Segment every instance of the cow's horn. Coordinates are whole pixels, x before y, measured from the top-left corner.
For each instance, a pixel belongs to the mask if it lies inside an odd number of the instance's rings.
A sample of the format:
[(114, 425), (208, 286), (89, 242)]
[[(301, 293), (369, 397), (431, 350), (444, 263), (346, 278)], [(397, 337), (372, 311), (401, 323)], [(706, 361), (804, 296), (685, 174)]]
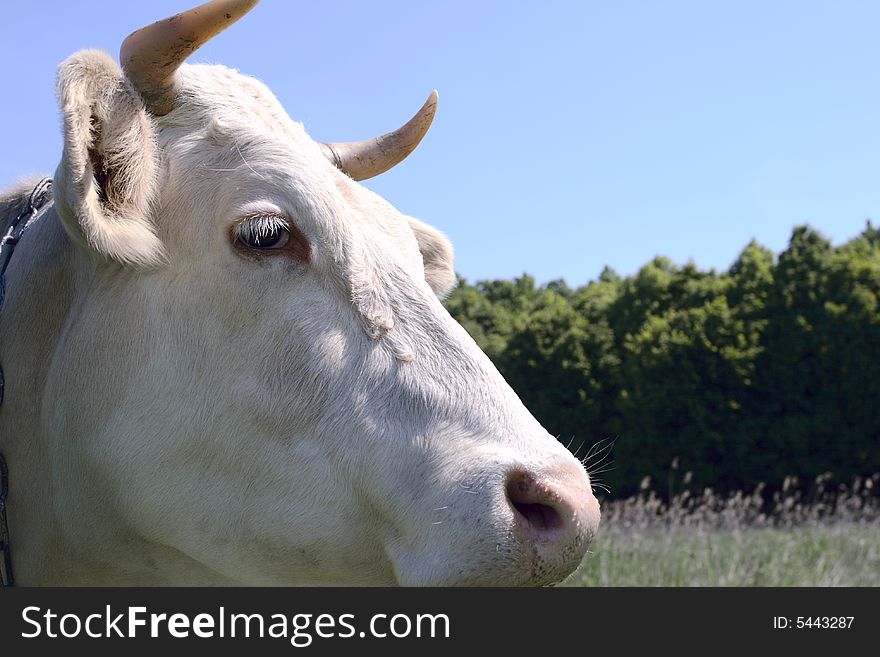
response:
[(378, 175), (388, 170), (400, 162), (414, 150), (426, 133), (431, 124), (436, 111), (438, 100), (438, 93), (434, 89), (422, 107), (406, 124), (396, 130), (370, 140), (354, 142), (328, 143), (322, 144), (325, 155), (334, 165), (355, 180), (364, 180)]
[(165, 115), (173, 109), (175, 93), (175, 73), (184, 60), (207, 41), (237, 20), (255, 6), (259, 0), (212, 0), (189, 10), (139, 29), (128, 36), (120, 48), (120, 62), (128, 78), (141, 95), (147, 107), (154, 115)]

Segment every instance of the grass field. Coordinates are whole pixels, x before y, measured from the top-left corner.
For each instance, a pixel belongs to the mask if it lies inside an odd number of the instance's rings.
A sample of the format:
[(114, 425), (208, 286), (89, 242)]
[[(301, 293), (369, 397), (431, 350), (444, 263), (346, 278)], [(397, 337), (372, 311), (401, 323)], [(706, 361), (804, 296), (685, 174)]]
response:
[(650, 490), (630, 499), (604, 502), (601, 529), (581, 567), (562, 584), (568, 586), (880, 586), (880, 506), (877, 495), (880, 474), (869, 479), (856, 481), (852, 486), (826, 490), (827, 478), (817, 478), (811, 494), (803, 496), (790, 479), (767, 507), (761, 487), (750, 494), (739, 493), (724, 498), (707, 490), (697, 497), (687, 490), (674, 496), (669, 504), (664, 503)]

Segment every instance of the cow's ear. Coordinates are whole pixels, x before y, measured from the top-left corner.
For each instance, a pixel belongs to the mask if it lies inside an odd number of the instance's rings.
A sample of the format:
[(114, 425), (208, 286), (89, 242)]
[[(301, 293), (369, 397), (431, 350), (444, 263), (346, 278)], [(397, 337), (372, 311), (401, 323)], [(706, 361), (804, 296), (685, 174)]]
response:
[(139, 97), (127, 81), (118, 65), (105, 53), (97, 51), (82, 51), (70, 57), (58, 67), (57, 92), (63, 123), (63, 156), (55, 174), (54, 193), (58, 212), (69, 234), (77, 241), (100, 254), (125, 264), (151, 267), (163, 259), (163, 247), (151, 219), (158, 187), (159, 161), (154, 126)]
[(414, 218), (408, 217), (410, 225), (415, 235), (422, 257), (425, 275), (427, 282), (436, 295), (442, 299), (452, 288), (457, 280), (453, 267), (453, 249), (449, 239), (438, 230)]

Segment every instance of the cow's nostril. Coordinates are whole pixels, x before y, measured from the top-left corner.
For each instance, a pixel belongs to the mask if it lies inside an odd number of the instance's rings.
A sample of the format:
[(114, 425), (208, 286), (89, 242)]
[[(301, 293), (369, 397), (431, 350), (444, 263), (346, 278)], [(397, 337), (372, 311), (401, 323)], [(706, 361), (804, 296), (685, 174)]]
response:
[(548, 530), (560, 528), (563, 523), (557, 511), (553, 507), (538, 503), (533, 504), (512, 502), (513, 507), (519, 514), (523, 516), (532, 528), (539, 530)]
[(545, 532), (559, 529), (563, 527), (564, 523), (548, 490), (541, 486), (529, 475), (523, 472), (516, 472), (509, 477), (506, 487), (506, 495), (512, 508), (531, 530), (538, 532)]

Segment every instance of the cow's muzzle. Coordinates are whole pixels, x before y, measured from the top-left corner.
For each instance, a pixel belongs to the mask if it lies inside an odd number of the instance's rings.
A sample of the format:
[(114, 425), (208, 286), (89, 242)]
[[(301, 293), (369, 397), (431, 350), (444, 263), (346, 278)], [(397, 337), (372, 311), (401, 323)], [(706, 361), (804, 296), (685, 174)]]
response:
[(557, 582), (569, 575), (580, 563), (598, 529), (600, 515), (599, 504), (593, 493), (586, 473), (579, 467), (566, 464), (555, 471), (540, 474), (520, 468), (511, 469), (505, 481), (505, 499), (512, 513), (513, 523), (512, 532), (525, 557), (523, 565), (531, 569), (528, 578), (530, 584), (542, 585)]

